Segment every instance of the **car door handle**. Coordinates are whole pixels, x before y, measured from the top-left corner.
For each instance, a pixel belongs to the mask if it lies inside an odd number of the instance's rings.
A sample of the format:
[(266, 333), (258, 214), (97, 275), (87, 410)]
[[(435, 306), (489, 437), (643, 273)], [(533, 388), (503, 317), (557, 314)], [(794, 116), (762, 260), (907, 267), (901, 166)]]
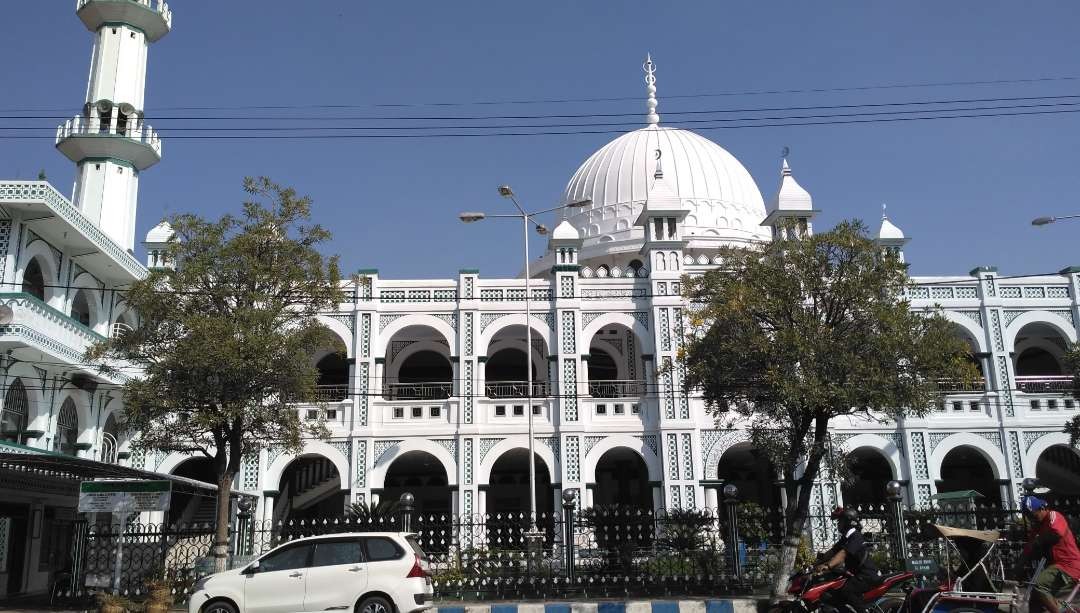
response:
[(355, 566), (348, 569), (349, 572), (359, 572), (363, 571), (363, 567), (361, 566)]
[(299, 572), (296, 572), (289, 574), (289, 577), (296, 578), (302, 577), (303, 575), (303, 573)]

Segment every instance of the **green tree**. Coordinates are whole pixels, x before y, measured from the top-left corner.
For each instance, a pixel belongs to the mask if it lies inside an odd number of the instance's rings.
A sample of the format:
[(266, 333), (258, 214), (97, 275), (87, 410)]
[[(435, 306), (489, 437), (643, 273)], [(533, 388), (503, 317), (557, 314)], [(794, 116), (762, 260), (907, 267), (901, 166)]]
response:
[(968, 348), (939, 313), (914, 313), (903, 296), (909, 281), (904, 263), (894, 254), (873, 243), (860, 221), (847, 221), (828, 232), (801, 239), (774, 242), (750, 248), (722, 248), (723, 265), (700, 276), (684, 278), (685, 293), (691, 304), (687, 339), (680, 356), (686, 367), (686, 387), (701, 389), (707, 405), (721, 423), (738, 421), (748, 429), (751, 443), (767, 454), (781, 472), (787, 500), (784, 510), (785, 538), (773, 594), (780, 594), (793, 567), (808, 515), (812, 483), (837, 458), (829, 452), (829, 426), (832, 419), (849, 415), (881, 420), (928, 413), (941, 399), (939, 380), (975, 378), (974, 370), (967, 358)]
[(124, 365), (124, 373), (135, 375), (123, 385), (124, 413), (120, 427), (133, 434), (136, 448), (199, 453), (214, 460), (218, 490), (214, 555), (218, 570), (225, 570), (230, 490), (244, 458), (270, 441), (299, 452), (304, 436), (326, 437), (323, 424), (301, 421), (293, 403), (316, 401), (317, 370), (313, 366), (313, 352), (330, 343), (329, 332), (315, 321), (317, 312), (336, 308), (343, 298), (336, 256), (326, 258), (315, 248), (330, 237), (328, 230), (309, 224), (311, 201), (264, 178), (244, 180), (248, 198), (239, 217), (227, 214), (213, 222), (189, 213), (170, 218), (175, 234), (165, 251), (169, 267), (152, 270), (147, 277), (132, 284), (125, 294), (126, 306), (137, 314), (138, 322), (133, 330), (98, 343), (87, 351), (88, 359)]

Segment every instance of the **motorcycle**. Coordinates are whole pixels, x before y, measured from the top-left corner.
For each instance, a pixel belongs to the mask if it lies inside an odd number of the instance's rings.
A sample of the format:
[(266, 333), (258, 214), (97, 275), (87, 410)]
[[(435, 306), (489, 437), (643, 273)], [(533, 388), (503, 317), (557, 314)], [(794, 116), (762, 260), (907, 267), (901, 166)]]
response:
[[(771, 609), (770, 613), (810, 613), (816, 611), (836, 611), (837, 607), (829, 602), (829, 594), (843, 587), (851, 575), (844, 573), (831, 572), (824, 574), (817, 574), (809, 567), (792, 575), (789, 580), (788, 594), (795, 598)], [(868, 613), (885, 613), (898, 610), (904, 599), (885, 596), (892, 590), (912, 582), (916, 578), (913, 573), (904, 571), (884, 575), (881, 583), (864, 593), (863, 598)]]

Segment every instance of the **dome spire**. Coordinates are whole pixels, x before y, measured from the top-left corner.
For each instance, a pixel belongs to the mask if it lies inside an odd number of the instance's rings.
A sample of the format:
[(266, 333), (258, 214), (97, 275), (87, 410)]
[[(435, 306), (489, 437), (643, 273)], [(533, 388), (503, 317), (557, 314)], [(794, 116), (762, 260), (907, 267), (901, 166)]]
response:
[(647, 54), (647, 57), (643, 66), (645, 73), (646, 90), (648, 96), (646, 104), (648, 113), (646, 117), (648, 125), (657, 125), (660, 121), (660, 117), (656, 112), (658, 102), (656, 96), (656, 88), (655, 65), (651, 59), (651, 54)]
[(654, 175), (654, 179), (659, 179), (663, 178), (663, 172), (661, 163), (662, 153), (661, 149), (657, 148), (655, 151), (655, 155), (656, 165)]

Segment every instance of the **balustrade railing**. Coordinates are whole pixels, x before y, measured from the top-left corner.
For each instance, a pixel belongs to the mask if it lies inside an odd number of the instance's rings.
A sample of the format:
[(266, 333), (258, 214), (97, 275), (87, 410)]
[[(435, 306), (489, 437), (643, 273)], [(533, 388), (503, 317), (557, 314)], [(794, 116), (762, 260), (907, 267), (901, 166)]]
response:
[(522, 381), (498, 381), (485, 383), (485, 393), (486, 397), (495, 399), (518, 398), (544, 398), (550, 395), (550, 385), (545, 381), (534, 381), (532, 384), (532, 393), (528, 394), (529, 388), (528, 382)]
[(981, 392), (986, 391), (986, 383), (984, 378), (980, 377), (979, 378), (970, 380), (950, 379), (942, 379), (938, 380), (938, 389), (944, 392)]
[(450, 398), (454, 385), (450, 382), (397, 382), (385, 384), (383, 388), (383, 397), (387, 400), (440, 400)]
[(162, 142), (156, 131), (141, 120), (132, 118), (123, 125), (117, 125), (121, 122), (102, 121), (102, 118), (77, 116), (65, 122), (57, 128), (56, 143), (73, 136), (94, 135), (107, 135), (124, 137), (139, 142), (148, 146), (160, 157)]
[(589, 381), (589, 392), (590, 396), (598, 398), (631, 398), (645, 395), (646, 391), (646, 384), (644, 380), (609, 380), (605, 381)]
[(316, 386), (316, 400), (319, 402), (340, 402), (348, 399), (349, 395), (348, 385), (344, 384), (338, 385), (320, 385)]
[(1074, 390), (1073, 377), (1069, 375), (1040, 375), (1038, 376), (1019, 376), (1015, 377), (1016, 389), (1023, 392), (1030, 393), (1070, 393)]

